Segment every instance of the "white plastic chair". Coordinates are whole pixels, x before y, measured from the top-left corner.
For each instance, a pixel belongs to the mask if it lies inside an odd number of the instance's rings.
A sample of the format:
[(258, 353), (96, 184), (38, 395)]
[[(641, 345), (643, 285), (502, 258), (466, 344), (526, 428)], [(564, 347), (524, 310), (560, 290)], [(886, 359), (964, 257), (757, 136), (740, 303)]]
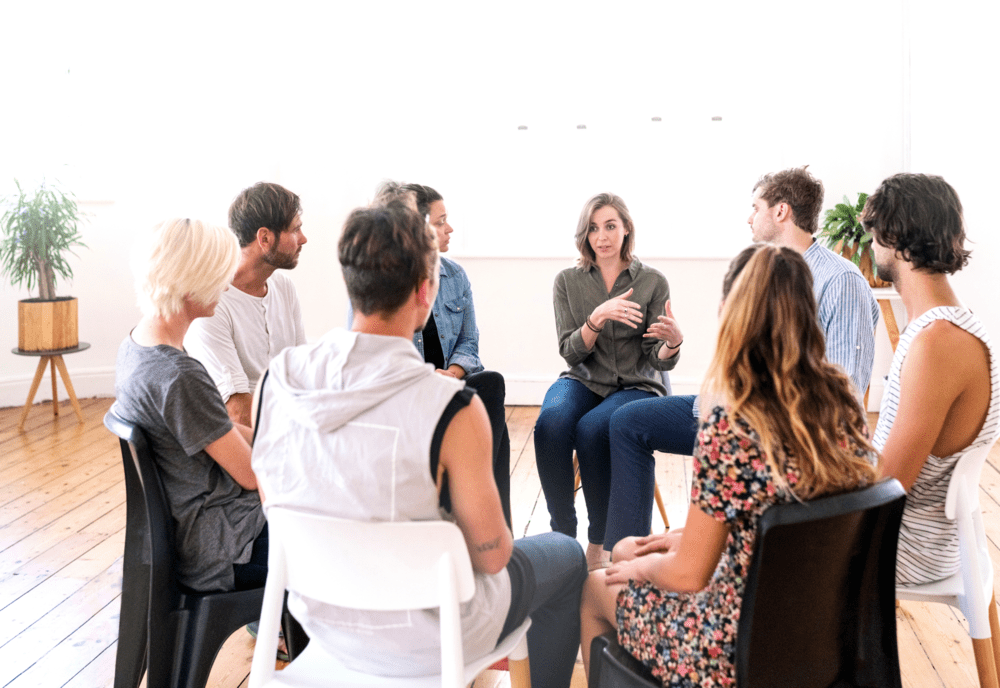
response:
[[(476, 586), (465, 540), (458, 526), (446, 521), (395, 522), (357, 522), (272, 506), (268, 511), (269, 543), (268, 573), (258, 636), (249, 679), (250, 688), (311, 688), (315, 686), (395, 686), (460, 688), (472, 682), (483, 670), (504, 657), (510, 657), (511, 685), (530, 687), (526, 635), (531, 619), (509, 634), (490, 655), (465, 665), (462, 648), (459, 604), (472, 598)], [(440, 608), (442, 674), (423, 677), (382, 677), (351, 671), (313, 642), (283, 671), (275, 671), (278, 629), (286, 588), (323, 603), (351, 608), (383, 611)]]
[(985, 535), (979, 499), (979, 486), (982, 467), (997, 438), (985, 446), (969, 452), (957, 462), (949, 483), (944, 511), (948, 518), (957, 521), (960, 550), (960, 570), (948, 578), (930, 583), (896, 587), (896, 599), (946, 603), (961, 610), (968, 622), (981, 688), (998, 688), (997, 668), (1000, 664), (1000, 626), (994, 594), (994, 569), (989, 553), (989, 544)]

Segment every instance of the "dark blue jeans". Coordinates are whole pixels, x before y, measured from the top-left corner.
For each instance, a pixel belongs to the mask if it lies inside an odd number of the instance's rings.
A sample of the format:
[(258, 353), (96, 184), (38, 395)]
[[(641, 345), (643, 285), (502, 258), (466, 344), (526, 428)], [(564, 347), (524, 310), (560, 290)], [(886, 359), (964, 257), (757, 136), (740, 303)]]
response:
[(640, 536), (650, 534), (655, 481), (654, 451), (685, 455), (693, 454), (697, 431), (697, 421), (692, 412), (695, 396), (669, 396), (635, 401), (622, 406), (612, 415), (610, 423), (611, 443), (611, 485), (608, 510), (609, 514), (603, 549), (610, 551), (618, 541), (629, 536)]
[(590, 543), (599, 544), (604, 542), (611, 481), (610, 421), (613, 413), (621, 406), (633, 401), (656, 397), (653, 393), (635, 389), (618, 390), (603, 398), (578, 381), (570, 378), (560, 378), (547, 391), (534, 431), (534, 439), (537, 469), (550, 516), (552, 530), (576, 538), (577, 522), (574, 501), (572, 458), (574, 447), (577, 451), (582, 485), (589, 518), (588, 539)]
[(516, 540), (510, 562), (507, 567), (511, 580), (511, 604), (500, 638), (504, 637), (530, 615), (532, 622), (527, 638), (532, 686), (569, 687), (579, 646), (580, 630), (580, 606), (582, 586), (588, 575), (586, 561), (578, 541), (557, 533), (546, 533)]

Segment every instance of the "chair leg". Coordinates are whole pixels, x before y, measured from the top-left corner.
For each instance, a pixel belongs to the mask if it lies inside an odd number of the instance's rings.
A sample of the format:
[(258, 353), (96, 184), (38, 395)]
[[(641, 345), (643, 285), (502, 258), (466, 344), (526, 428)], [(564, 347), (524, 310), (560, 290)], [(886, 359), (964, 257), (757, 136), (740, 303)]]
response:
[(669, 531), (670, 527), (663, 500), (659, 489), (658, 484), (654, 483), (654, 498), (664, 524), (664, 532)]
[(972, 638), (973, 647), (980, 684), (981, 688), (1000, 688), (993, 651), (993, 644), (991, 639), (982, 639)]
[(998, 620), (998, 610), (994, 592), (990, 602), (989, 613), (989, 620), (991, 635), (992, 650), (994, 659), (994, 663), (998, 671), (998, 682), (1000, 682), (1000, 620)]

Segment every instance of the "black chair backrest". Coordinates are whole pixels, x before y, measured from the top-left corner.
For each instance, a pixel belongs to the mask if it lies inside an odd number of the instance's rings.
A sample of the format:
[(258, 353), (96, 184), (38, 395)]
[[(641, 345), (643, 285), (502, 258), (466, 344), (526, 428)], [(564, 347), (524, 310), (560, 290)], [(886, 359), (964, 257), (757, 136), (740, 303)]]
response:
[(806, 502), (772, 506), (761, 517), (742, 605), (737, 634), (736, 670), (738, 687), (798, 688), (843, 686), (900, 687), (894, 601), (896, 541), (906, 492), (896, 480), (887, 480), (862, 490)]
[[(171, 512), (146, 434), (142, 429), (108, 411), (104, 420), (106, 427), (120, 439), (125, 477), (127, 503), (126, 542), (123, 565), (123, 580), (129, 578), (135, 588), (134, 599), (127, 600), (123, 582), (123, 604), (142, 604), (149, 627), (143, 631), (150, 642), (154, 642), (159, 635), (170, 630), (154, 626), (154, 620), (166, 620), (171, 612), (179, 606), (180, 589), (174, 577), (174, 536)], [(172, 658), (165, 653), (152, 653), (149, 657), (149, 674), (164, 672), (169, 676)], [(162, 666), (152, 666), (163, 661)]]

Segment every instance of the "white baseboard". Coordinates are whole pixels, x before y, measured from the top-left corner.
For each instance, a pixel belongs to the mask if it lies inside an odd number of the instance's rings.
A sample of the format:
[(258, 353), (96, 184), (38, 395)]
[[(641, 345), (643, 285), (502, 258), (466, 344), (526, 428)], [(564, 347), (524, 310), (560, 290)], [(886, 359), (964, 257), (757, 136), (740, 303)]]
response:
[[(114, 396), (114, 367), (103, 367), (101, 368), (79, 369), (70, 369), (70, 379), (78, 399), (97, 397), (109, 398)], [(0, 408), (24, 405), (34, 376), (0, 377)], [(36, 393), (34, 403), (51, 400), (51, 382), (47, 371)], [(64, 401), (68, 398), (61, 377), (57, 375), (59, 399)]]

